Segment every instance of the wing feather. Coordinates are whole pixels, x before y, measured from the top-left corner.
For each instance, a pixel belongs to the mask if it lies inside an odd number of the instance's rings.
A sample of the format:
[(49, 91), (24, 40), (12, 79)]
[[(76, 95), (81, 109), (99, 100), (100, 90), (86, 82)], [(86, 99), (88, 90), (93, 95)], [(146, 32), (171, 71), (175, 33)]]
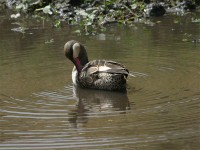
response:
[(114, 61), (98, 60), (93, 60), (95, 61), (91, 61), (86, 64), (82, 70), (82, 71), (86, 71), (88, 75), (94, 74), (98, 72), (103, 72), (113, 74), (125, 74), (123, 75), (128, 76), (129, 72), (128, 69), (127, 69), (121, 64)]

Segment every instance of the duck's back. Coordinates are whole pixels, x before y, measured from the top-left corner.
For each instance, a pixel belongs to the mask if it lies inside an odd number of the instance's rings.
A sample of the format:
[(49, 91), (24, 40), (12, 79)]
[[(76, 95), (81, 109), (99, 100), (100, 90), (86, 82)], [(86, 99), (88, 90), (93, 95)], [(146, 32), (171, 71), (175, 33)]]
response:
[(118, 63), (113, 61), (99, 60), (93, 60), (95, 61), (91, 61), (86, 64), (79, 75), (79, 83), (82, 87), (98, 89), (109, 90), (118, 90), (122, 91), (126, 90), (126, 80), (129, 73), (127, 69), (122, 65)]

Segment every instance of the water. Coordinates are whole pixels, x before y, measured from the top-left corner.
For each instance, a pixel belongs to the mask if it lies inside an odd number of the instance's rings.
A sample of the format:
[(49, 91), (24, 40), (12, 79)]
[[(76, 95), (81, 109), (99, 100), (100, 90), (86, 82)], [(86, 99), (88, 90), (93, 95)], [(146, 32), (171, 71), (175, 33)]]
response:
[[(199, 14), (193, 14), (182, 17), (168, 16), (151, 20), (154, 24), (136, 24), (132, 27), (114, 26), (109, 26), (107, 32), (94, 36), (78, 36), (74, 31), (78, 28), (70, 27), (65, 25), (60, 29), (51, 28), (51, 22), (45, 22), (35, 19), (23, 20), (20, 24), (14, 20), (10, 20), (5, 17), (1, 16), (0, 29), (0, 102), (0, 128), (1, 132), (0, 141), (0, 149), (4, 150), (15, 149), (23, 150), (24, 149), (80, 149), (95, 149), (120, 150), (129, 149), (133, 150), (144, 149), (152, 150), (159, 149), (165, 150), (172, 149), (196, 150), (200, 148), (200, 77), (200, 44), (191, 42), (194, 39), (200, 39), (200, 23), (191, 23), (191, 17), (199, 18)], [(97, 59), (107, 59), (117, 61), (125, 65), (129, 70), (131, 74), (128, 79), (128, 90), (127, 94), (112, 92), (100, 91), (84, 89), (77, 89), (72, 86), (71, 76), (72, 64), (63, 55), (63, 44), (70, 39), (75, 39), (83, 43), (87, 49), (90, 60)]]

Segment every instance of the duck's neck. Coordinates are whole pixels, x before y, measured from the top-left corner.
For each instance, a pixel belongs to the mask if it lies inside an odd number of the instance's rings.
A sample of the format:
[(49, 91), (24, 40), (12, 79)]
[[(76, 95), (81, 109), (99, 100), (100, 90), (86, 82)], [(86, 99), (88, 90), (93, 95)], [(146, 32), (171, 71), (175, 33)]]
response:
[(79, 58), (75, 58), (75, 65), (78, 72), (79, 73), (80, 73), (83, 67), (81, 64), (81, 60), (80, 62)]

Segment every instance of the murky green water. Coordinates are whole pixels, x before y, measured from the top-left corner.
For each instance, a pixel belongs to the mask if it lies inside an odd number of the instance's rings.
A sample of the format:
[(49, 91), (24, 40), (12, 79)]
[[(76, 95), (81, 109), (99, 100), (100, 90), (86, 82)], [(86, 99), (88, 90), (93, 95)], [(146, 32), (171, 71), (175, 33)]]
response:
[[(65, 26), (60, 29), (55, 29), (51, 27), (50, 22), (43, 22), (35, 20), (24, 20), (20, 26), (15, 20), (8, 20), (1, 16), (0, 29), (0, 122), (0, 149), (4, 150), (11, 149), (86, 149), (95, 149), (120, 150), (125, 149), (138, 150), (142, 150), (146, 149), (151, 150), (176, 150), (180, 149), (189, 150), (199, 150), (200, 144), (200, 43), (195, 44), (191, 42), (192, 38), (200, 39), (200, 23), (191, 23), (191, 17), (200, 18), (200, 16), (190, 15), (183, 17), (173, 17), (167, 16), (151, 21), (156, 22), (152, 27), (152, 24), (136, 24), (131, 27), (122, 27), (113, 26), (109, 27), (107, 32), (94, 36), (77, 36), (74, 28)], [(130, 76), (128, 80), (128, 94), (81, 89), (74, 89), (72, 85), (71, 76), (72, 64), (63, 55), (63, 44), (70, 39), (75, 39), (81, 42), (86, 46), (90, 60), (97, 59), (107, 59), (117, 61), (124, 64), (134, 76)], [(28, 28), (23, 33), (15, 31), (21, 30), (21, 26)]]

